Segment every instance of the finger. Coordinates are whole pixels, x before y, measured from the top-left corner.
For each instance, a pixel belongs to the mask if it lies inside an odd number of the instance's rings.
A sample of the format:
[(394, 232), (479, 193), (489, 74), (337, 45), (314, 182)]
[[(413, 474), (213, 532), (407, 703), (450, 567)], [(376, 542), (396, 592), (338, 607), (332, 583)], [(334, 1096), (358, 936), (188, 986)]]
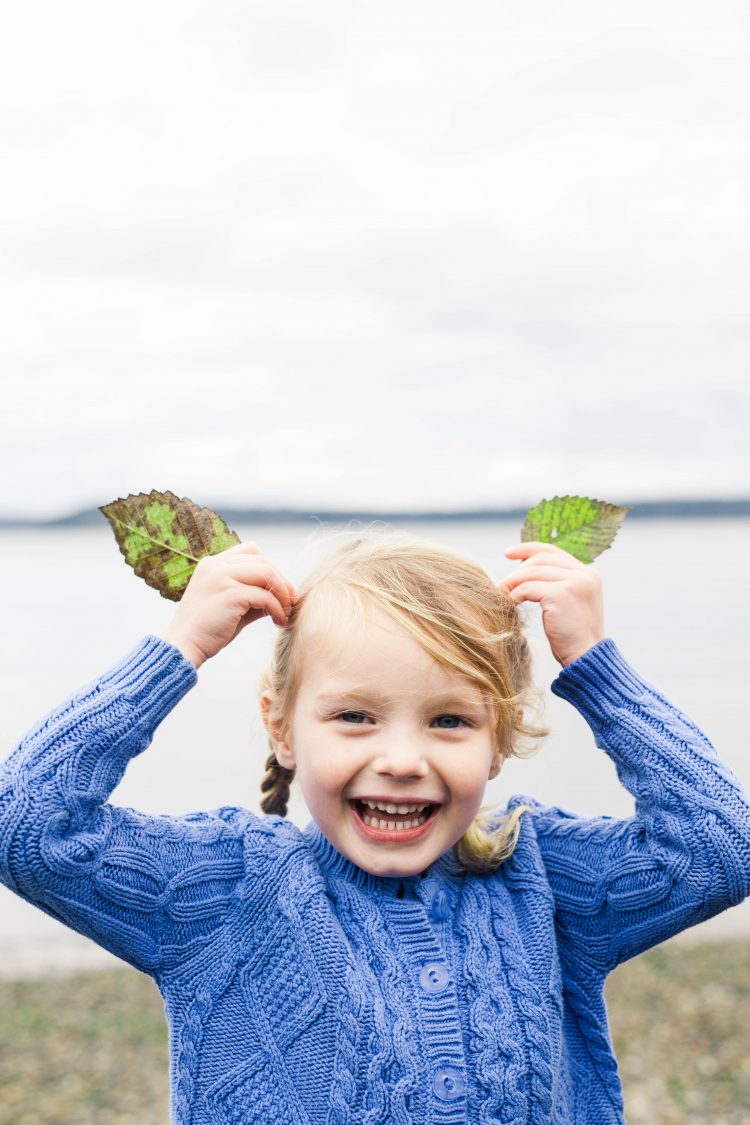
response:
[(248, 586), (239, 583), (238, 596), (241, 600), (241, 606), (243, 613), (242, 623), (246, 624), (262, 615), (270, 616), (275, 623), (281, 627), (287, 624), (288, 612), (271, 590), (256, 585)]
[(248, 585), (258, 585), (271, 591), (276, 595), (287, 611), (291, 606), (293, 599), (290, 592), (290, 585), (284, 577), (269, 563), (264, 560), (244, 559), (238, 557), (232, 560), (228, 560), (228, 573), (234, 579)]
[(261, 549), (258, 544), (252, 541), (242, 542), (219, 553), (223, 555), (230, 556), (252, 554), (257, 555), (262, 553)]
[(545, 595), (549, 593), (549, 585), (542, 582), (524, 582), (507, 592), (516, 604), (524, 601), (541, 602)]
[[(554, 566), (569, 571), (582, 569), (585, 565), (562, 548), (557, 548), (549, 544), (539, 544), (533, 553), (525, 553), (523, 557), (518, 557), (518, 567), (526, 570), (533, 565), (541, 564)], [(511, 560), (516, 556), (508, 555)]]
[(523, 560), (537, 556), (544, 553), (564, 564), (575, 565), (579, 562), (567, 551), (551, 543), (528, 541), (505, 549), (504, 553), (507, 558)]
[(534, 563), (528, 566), (520, 567), (504, 578), (499, 585), (507, 591), (512, 589), (527, 581), (538, 581), (557, 582), (571, 580), (569, 569), (563, 567), (538, 565)]

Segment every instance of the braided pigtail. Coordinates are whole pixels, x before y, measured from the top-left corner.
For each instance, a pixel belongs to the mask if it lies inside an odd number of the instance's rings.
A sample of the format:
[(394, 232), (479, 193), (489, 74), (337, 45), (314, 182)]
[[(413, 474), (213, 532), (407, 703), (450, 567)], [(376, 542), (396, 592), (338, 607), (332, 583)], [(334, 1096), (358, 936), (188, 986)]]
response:
[(262, 796), (260, 803), (261, 810), (268, 815), (278, 815), (283, 817), (287, 815), (291, 783), (295, 775), (295, 770), (286, 768), (280, 765), (273, 750), (270, 751), (265, 764), (265, 772), (260, 785)]
[[(291, 608), (286, 626), (278, 631), (270, 665), (262, 674), (259, 685), (261, 696), (273, 701), (274, 708), (283, 716), (291, 714), (299, 678), (299, 662), (298, 658), (299, 638), (299, 602)], [(291, 784), (296, 773), (295, 769), (282, 766), (277, 758), (269, 729), (270, 752), (265, 760), (265, 771), (260, 784), (261, 795), (260, 808), (267, 815), (278, 815), (283, 817), (287, 816)]]

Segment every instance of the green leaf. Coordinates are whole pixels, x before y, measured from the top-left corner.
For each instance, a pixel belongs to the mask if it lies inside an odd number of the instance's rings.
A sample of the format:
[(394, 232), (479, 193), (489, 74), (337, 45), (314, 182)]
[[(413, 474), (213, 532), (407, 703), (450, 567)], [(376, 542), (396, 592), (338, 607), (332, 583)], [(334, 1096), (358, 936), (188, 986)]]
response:
[(173, 493), (152, 491), (118, 499), (100, 508), (112, 527), (121, 552), (136, 574), (170, 600), (179, 601), (198, 561), (203, 557), (216, 554), (240, 542), (239, 538), (216, 513), (207, 508), (200, 507), (188, 498), (178, 498)]
[(590, 563), (612, 544), (621, 525), (630, 509), (587, 497), (565, 496), (542, 501), (528, 512), (521, 533), (521, 542), (534, 541), (554, 543), (584, 563)]

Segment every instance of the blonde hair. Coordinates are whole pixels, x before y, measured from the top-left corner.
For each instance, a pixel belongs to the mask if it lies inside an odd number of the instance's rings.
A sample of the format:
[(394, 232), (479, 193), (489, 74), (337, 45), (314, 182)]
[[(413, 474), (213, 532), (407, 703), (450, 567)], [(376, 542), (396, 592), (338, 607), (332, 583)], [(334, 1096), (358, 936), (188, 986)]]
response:
[[(530, 654), (514, 601), (498, 588), (478, 565), (451, 551), (400, 534), (371, 531), (339, 546), (305, 580), (286, 627), (278, 632), (271, 663), (261, 679), (260, 692), (268, 694), (288, 724), (301, 680), (302, 655), (311, 636), (341, 635), (341, 620), (362, 624), (368, 607), (382, 610), (441, 665), (476, 682), (495, 715), (495, 745), (500, 758), (527, 756), (548, 729), (524, 721), (524, 707), (540, 698), (532, 685)], [(464, 835), (452, 847), (456, 864), (473, 872), (496, 869), (513, 852), (520, 830), (520, 818), (529, 806), (519, 806), (504, 817), (490, 806), (483, 806)], [(295, 771), (279, 765), (272, 744), (261, 786), (261, 809), (268, 814), (286, 815), (290, 788)]]

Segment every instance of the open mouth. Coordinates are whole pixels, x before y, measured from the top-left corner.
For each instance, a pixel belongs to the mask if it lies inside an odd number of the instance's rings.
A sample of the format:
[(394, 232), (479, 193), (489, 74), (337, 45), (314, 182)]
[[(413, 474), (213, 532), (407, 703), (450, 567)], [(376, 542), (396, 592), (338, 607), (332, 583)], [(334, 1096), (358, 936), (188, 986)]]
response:
[(357, 799), (350, 802), (357, 817), (366, 828), (376, 831), (385, 831), (393, 833), (406, 832), (412, 833), (421, 828), (435, 817), (441, 805), (426, 803), (406, 803), (398, 805)]

